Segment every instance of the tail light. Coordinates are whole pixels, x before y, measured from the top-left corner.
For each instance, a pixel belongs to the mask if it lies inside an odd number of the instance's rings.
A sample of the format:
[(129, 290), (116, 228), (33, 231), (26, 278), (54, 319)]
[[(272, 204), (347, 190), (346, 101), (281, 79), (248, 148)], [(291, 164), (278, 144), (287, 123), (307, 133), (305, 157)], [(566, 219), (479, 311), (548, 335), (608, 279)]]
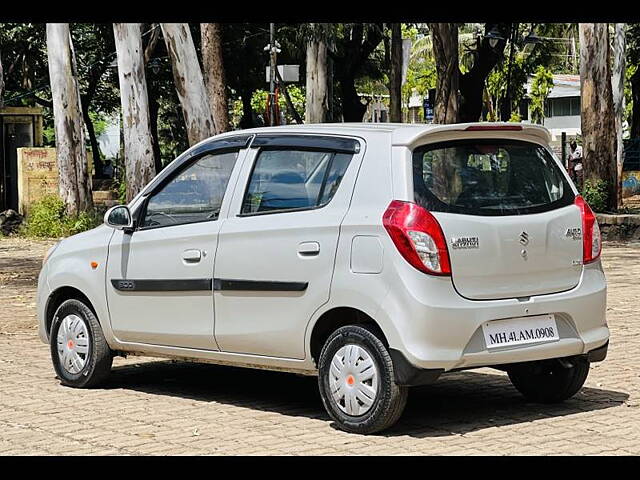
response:
[(586, 201), (579, 195), (575, 199), (574, 204), (580, 209), (582, 220), (583, 258), (583, 263), (586, 264), (597, 260), (601, 252), (601, 236), (599, 227), (594, 213)]
[(450, 262), (444, 234), (436, 218), (428, 211), (415, 203), (393, 200), (383, 215), (383, 224), (401, 255), (414, 267), (422, 272), (434, 275), (451, 275)]

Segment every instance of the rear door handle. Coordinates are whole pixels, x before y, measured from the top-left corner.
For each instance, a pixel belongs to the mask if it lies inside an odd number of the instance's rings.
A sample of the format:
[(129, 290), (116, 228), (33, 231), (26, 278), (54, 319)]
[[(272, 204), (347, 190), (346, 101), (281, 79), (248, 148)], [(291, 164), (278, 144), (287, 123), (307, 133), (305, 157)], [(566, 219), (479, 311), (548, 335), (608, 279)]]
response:
[(320, 244), (317, 242), (303, 242), (298, 245), (298, 254), (302, 256), (317, 256), (320, 251)]
[(200, 250), (196, 249), (188, 249), (190, 250), (185, 250), (182, 254), (182, 258), (185, 262), (190, 263), (197, 263), (201, 260), (202, 256), (202, 252)]

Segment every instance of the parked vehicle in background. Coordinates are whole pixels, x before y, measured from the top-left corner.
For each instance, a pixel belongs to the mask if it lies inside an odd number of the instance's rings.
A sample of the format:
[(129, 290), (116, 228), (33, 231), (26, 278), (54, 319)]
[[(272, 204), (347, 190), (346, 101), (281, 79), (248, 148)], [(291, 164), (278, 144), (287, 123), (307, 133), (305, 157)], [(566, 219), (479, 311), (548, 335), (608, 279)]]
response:
[(549, 134), (543, 127), (508, 123), (447, 125), (329, 124), (254, 129), (217, 135), (190, 148), (156, 177), (129, 205), (114, 207), (105, 216), (105, 225), (62, 241), (47, 254), (38, 284), (38, 311), (41, 340), (50, 343), (54, 368), (63, 384), (75, 387), (95, 387), (107, 377), (114, 355), (135, 354), (181, 358), (316, 375), (324, 407), (339, 427), (350, 432), (373, 433), (392, 426), (402, 414), (410, 386), (429, 384), (446, 372), (488, 366), (507, 371), (515, 387), (530, 401), (561, 402), (581, 390), (591, 363), (605, 359), (609, 336), (605, 317), (606, 283), (600, 260), (600, 233), (595, 217), (548, 146)]

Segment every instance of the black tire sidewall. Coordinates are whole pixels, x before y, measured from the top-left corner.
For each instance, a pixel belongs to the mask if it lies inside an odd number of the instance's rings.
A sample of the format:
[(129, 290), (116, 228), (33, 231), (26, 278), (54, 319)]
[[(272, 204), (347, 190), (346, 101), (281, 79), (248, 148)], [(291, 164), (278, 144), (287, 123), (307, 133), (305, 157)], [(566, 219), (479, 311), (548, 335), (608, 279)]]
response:
[(548, 373), (534, 373), (526, 368), (521, 367), (508, 370), (508, 375), (515, 388), (528, 400), (539, 403), (558, 403), (566, 400), (570, 398), (580, 391), (585, 382), (589, 372), (590, 364), (587, 359), (576, 359), (573, 367), (569, 368), (560, 367), (555, 375), (552, 376)]
[[(92, 311), (83, 303), (78, 300), (67, 300), (60, 305), (56, 311), (52, 323), (50, 334), (50, 343), (52, 362), (56, 373), (61, 382), (65, 385), (73, 387), (83, 387), (90, 383), (95, 372), (98, 361), (98, 350), (96, 347), (96, 335), (102, 336), (102, 332), (96, 332), (96, 327), (100, 328), (96, 318)], [(78, 374), (73, 374), (67, 371), (61, 364), (57, 347), (57, 335), (63, 319), (67, 316), (72, 314), (77, 315), (85, 324), (88, 334), (88, 358), (82, 370)]]
[[(331, 418), (338, 423), (340, 427), (355, 433), (372, 433), (386, 427), (384, 418), (393, 407), (393, 389), (400, 388), (394, 383), (393, 372), (390, 366), (390, 358), (383, 344), (375, 336), (371, 331), (359, 326), (346, 326), (337, 330), (328, 339), (320, 355), (318, 383), (322, 401)], [(332, 398), (329, 381), (329, 372), (331, 361), (338, 350), (348, 344), (354, 344), (364, 348), (374, 361), (378, 374), (378, 381), (376, 397), (372, 406), (366, 413), (360, 416), (351, 416), (342, 411)]]

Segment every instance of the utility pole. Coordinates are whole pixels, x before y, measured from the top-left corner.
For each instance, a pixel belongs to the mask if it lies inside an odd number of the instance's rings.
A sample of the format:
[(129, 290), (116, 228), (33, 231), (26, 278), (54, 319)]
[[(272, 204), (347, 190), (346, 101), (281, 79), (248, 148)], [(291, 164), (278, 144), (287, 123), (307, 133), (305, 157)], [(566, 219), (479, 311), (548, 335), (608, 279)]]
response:
[(276, 85), (277, 52), (280, 52), (280, 45), (275, 39), (275, 24), (270, 22), (270, 43), (263, 49), (269, 52), (270, 58), (270, 73), (269, 78), (270, 82), (269, 105), (269, 122), (270, 126), (275, 125), (276, 105), (275, 91)]
[(506, 94), (503, 101), (503, 108), (501, 109), (501, 113), (502, 121), (509, 121), (511, 114), (512, 110), (511, 99), (511, 72), (513, 60), (514, 50), (514, 45), (518, 38), (518, 28), (519, 24), (517, 23), (514, 25), (512, 25), (511, 37), (510, 42), (510, 50), (508, 68), (507, 75), (507, 79)]

